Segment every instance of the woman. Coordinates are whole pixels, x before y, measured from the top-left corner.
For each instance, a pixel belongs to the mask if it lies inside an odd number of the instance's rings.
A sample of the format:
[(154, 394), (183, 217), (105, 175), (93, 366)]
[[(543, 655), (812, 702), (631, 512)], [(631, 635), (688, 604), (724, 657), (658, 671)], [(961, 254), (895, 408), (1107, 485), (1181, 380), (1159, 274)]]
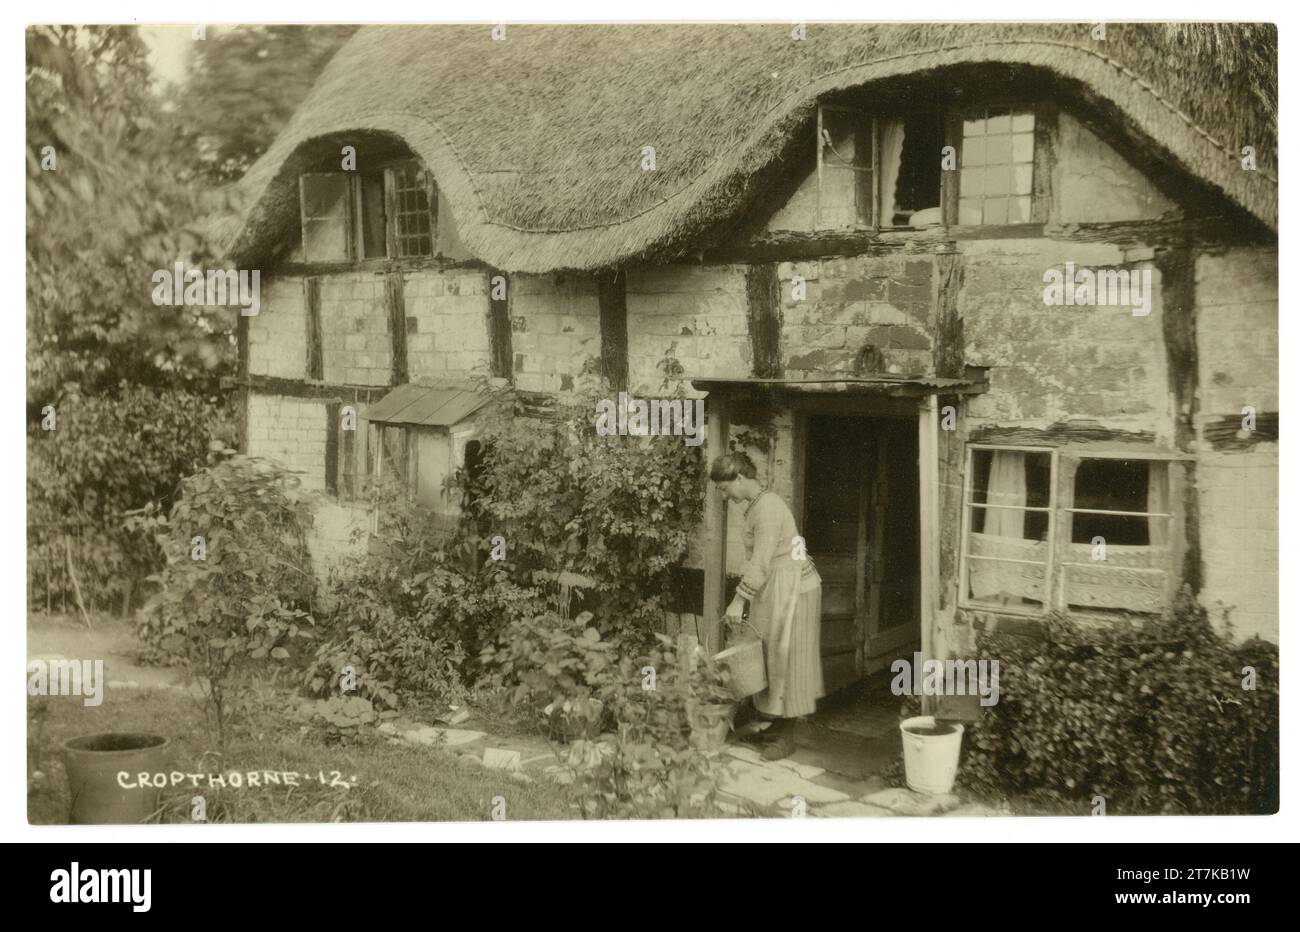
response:
[(757, 481), (756, 465), (745, 453), (732, 453), (715, 458), (709, 476), (729, 502), (746, 503), (744, 540), (747, 562), (735, 596), (726, 611), (727, 622), (739, 629), (746, 602), (749, 606), (749, 622), (765, 641), (768, 688), (754, 697), (755, 708), (765, 716), (773, 719), (762, 754), (765, 759), (776, 760), (789, 756), (795, 749), (793, 737), (795, 718), (814, 712), (816, 699), (825, 696), (820, 653), (821, 579), (807, 554), (788, 504)]

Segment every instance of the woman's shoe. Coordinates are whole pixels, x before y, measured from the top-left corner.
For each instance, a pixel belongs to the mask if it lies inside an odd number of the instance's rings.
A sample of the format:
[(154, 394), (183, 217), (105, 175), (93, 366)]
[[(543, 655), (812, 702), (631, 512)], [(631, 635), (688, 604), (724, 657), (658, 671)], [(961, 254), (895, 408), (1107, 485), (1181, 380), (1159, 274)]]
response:
[(794, 724), (794, 719), (782, 719), (767, 730), (771, 737), (763, 746), (761, 754), (765, 760), (774, 761), (788, 757), (795, 752), (796, 746), (793, 738)]

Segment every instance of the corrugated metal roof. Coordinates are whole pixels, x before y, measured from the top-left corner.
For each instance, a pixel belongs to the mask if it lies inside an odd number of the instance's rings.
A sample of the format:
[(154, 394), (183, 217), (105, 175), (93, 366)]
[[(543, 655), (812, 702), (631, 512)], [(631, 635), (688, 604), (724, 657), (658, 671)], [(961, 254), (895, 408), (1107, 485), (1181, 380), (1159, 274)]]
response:
[(449, 427), (462, 421), (488, 402), (489, 397), (471, 387), (452, 385), (429, 386), (406, 384), (397, 387), (369, 409), (366, 415), (371, 422), (430, 427)]

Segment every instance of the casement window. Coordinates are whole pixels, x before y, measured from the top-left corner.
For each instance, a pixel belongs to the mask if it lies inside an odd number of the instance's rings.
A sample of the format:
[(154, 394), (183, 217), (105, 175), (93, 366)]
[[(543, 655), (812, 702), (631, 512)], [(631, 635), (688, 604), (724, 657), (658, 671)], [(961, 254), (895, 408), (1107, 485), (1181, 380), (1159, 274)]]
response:
[(818, 229), (918, 227), (942, 221), (940, 159), (944, 136), (943, 119), (939, 113), (920, 113), (903, 116), (875, 116), (850, 108), (822, 104), (818, 113), (818, 171), (817, 225)]
[[(817, 123), (817, 202), (816, 225), (817, 229), (881, 229), (919, 227), (946, 222), (964, 225), (1000, 225), (1034, 222), (1035, 148), (1036, 117), (1032, 108), (1010, 106), (886, 115), (835, 105), (820, 105)], [(949, 145), (960, 152), (955, 171), (943, 171), (943, 151)]]
[(307, 173), (300, 176), (300, 199), (303, 258), (305, 262), (345, 262), (379, 258), (403, 258), (434, 255), (438, 196), (428, 172), (415, 161), (394, 162), (377, 171)]
[(1036, 615), (1050, 610), (1157, 613), (1166, 606), (1176, 587), (1176, 567), (1181, 545), (1179, 502), (1185, 478), (1183, 460), (1172, 456), (1154, 457), (1131, 453), (1098, 453), (1059, 449), (973, 445), (968, 448), (963, 506), (963, 532), (960, 571), (960, 602), (966, 607)]
[(1004, 108), (982, 108), (964, 115), (961, 124), (961, 147), (957, 223), (964, 225), (1027, 223), (1032, 221), (1035, 116), (1031, 110)]

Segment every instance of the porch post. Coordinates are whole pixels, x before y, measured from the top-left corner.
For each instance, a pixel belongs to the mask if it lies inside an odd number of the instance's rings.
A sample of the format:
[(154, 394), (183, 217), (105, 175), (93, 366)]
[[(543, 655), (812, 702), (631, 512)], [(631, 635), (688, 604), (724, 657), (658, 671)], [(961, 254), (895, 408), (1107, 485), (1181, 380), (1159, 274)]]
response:
[[(706, 488), (705, 518), (703, 606), (700, 633), (705, 649), (713, 654), (722, 648), (722, 616), (725, 610), (725, 581), (727, 542), (727, 502), (710, 481)], [(724, 397), (713, 391), (706, 399), (706, 424), (705, 469), (713, 458), (727, 452), (729, 427), (729, 416)]]
[[(924, 659), (935, 659), (936, 640), (934, 628), (936, 621), (935, 606), (939, 583), (938, 574), (939, 558), (938, 508), (939, 498), (938, 441), (937, 435), (938, 423), (937, 395), (927, 394), (919, 412), (918, 423), (919, 427), (918, 446), (920, 501), (920, 572), (921, 648)], [(936, 697), (922, 696), (922, 709), (925, 714), (933, 714)]]

